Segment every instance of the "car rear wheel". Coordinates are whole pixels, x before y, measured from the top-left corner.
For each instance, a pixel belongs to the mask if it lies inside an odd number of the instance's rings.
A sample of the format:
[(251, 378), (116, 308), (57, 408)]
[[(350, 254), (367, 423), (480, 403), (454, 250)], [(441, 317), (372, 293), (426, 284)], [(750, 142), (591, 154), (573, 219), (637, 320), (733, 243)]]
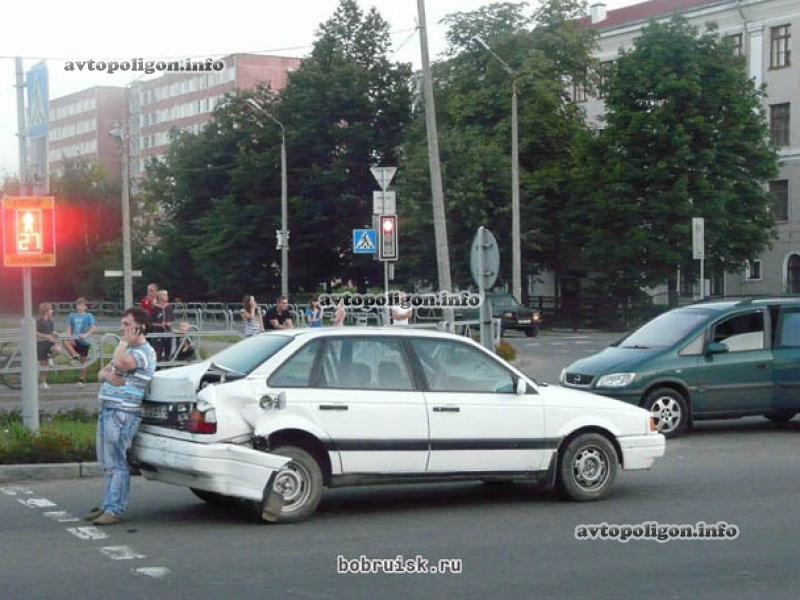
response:
[(688, 407), (683, 395), (671, 388), (658, 388), (649, 393), (646, 398), (643, 407), (650, 412), (655, 422), (657, 431), (668, 437), (674, 437), (683, 433), (687, 425), (689, 417)]
[(291, 458), (291, 462), (277, 472), (273, 486), (273, 491), (283, 497), (283, 504), (279, 512), (274, 518), (273, 522), (279, 523), (298, 522), (307, 519), (316, 510), (321, 498), (323, 487), (323, 476), (320, 466), (310, 453), (301, 448), (293, 446), (281, 446), (270, 451), (270, 453)]
[(773, 422), (778, 423), (785, 423), (791, 420), (797, 413), (793, 412), (776, 412), (772, 413), (768, 413), (764, 415), (767, 419)]
[(195, 488), (190, 488), (191, 492), (200, 499), (213, 506), (222, 507), (231, 507), (242, 503), (242, 499)]
[(569, 442), (561, 455), (558, 470), (558, 487), (562, 496), (575, 501), (592, 501), (601, 499), (609, 493), (618, 472), (618, 459), (615, 449), (609, 440), (601, 434), (587, 433), (578, 436)]

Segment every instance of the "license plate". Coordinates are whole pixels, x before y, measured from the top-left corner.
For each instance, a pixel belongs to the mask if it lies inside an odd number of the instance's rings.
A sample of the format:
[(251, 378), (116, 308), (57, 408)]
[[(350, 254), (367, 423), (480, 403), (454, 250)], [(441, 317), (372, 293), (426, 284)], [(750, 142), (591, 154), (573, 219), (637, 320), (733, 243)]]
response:
[(142, 415), (144, 418), (157, 419), (168, 419), (170, 414), (170, 405), (148, 405), (142, 407)]
[(528, 319), (522, 319), (517, 321), (518, 324), (530, 324), (532, 320)]

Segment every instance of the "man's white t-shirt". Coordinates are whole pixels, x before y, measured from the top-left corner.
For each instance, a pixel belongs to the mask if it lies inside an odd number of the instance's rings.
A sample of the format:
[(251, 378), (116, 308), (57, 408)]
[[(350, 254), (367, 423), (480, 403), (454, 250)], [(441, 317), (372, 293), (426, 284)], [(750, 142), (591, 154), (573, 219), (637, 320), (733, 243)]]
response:
[(393, 325), (408, 325), (411, 316), (413, 311), (413, 307), (404, 308), (402, 307), (394, 307), (393, 310)]

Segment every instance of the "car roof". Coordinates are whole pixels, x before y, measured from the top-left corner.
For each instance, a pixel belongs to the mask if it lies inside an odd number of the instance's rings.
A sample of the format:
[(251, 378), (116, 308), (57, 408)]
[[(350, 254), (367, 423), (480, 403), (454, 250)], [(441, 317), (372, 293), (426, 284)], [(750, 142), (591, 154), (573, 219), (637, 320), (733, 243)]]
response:
[(703, 309), (718, 312), (724, 312), (736, 308), (774, 306), (788, 305), (795, 306), (800, 306), (800, 297), (781, 297), (750, 297), (732, 300), (717, 300), (703, 301), (684, 307), (686, 309)]
[(297, 338), (303, 337), (305, 339), (335, 336), (375, 336), (412, 337), (432, 337), (444, 339), (464, 341), (473, 341), (467, 337), (426, 328), (398, 326), (348, 326), (344, 327), (302, 328), (267, 332), (262, 335), (287, 335)]

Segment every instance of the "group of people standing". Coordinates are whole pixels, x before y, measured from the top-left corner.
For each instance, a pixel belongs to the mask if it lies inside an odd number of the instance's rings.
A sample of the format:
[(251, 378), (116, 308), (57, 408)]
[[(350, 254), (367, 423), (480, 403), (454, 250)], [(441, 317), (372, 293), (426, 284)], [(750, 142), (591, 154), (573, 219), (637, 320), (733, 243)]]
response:
[[(261, 310), (253, 295), (245, 295), (242, 302), (243, 307), (239, 313), (244, 324), (244, 333), (246, 337), (257, 335), (267, 330), (291, 329), (295, 327), (287, 298), (283, 296), (278, 297), (274, 306), (265, 312)], [(310, 328), (319, 328), (323, 326), (323, 310), (317, 298), (312, 298), (304, 313), (305, 319)], [(346, 315), (345, 307), (340, 303), (334, 314), (333, 326), (343, 326)]]

